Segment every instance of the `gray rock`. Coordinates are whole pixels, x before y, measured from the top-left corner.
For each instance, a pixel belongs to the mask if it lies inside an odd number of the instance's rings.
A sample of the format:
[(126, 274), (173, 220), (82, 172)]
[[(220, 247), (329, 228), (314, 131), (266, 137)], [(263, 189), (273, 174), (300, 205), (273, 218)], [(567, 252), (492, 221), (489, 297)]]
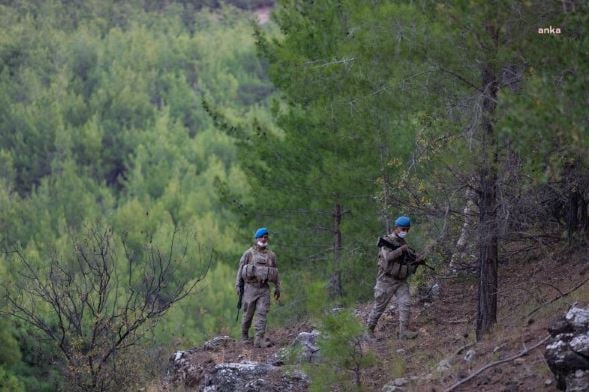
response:
[(573, 328), (570, 326), (565, 317), (566, 316), (561, 316), (554, 320), (553, 320), (551, 324), (548, 329), (549, 332), (552, 337), (555, 337), (560, 334), (565, 333), (570, 333), (574, 332)]
[(425, 307), (431, 306), (431, 303), (435, 302), (440, 297), (441, 291), (441, 285), (437, 282), (429, 282), (418, 287), (418, 295), (419, 299)]
[(552, 379), (549, 379), (545, 380), (544, 384), (545, 386), (549, 386), (552, 385), (553, 381)]
[(286, 362), (288, 358), (289, 351), (285, 348), (281, 348), (275, 353), (271, 356), (270, 356), (266, 362), (267, 363), (274, 366), (283, 366)]
[(451, 369), (452, 367), (450, 360), (446, 359), (444, 359), (437, 364), (436, 370), (441, 373), (445, 372)]
[(289, 359), (289, 357), (299, 363), (303, 362), (316, 363), (320, 361), (320, 350), (317, 344), (317, 340), (320, 334), (316, 329), (311, 332), (303, 332), (298, 335), (288, 347), (280, 349), (270, 357), (268, 359), (266, 363), (276, 366), (283, 366)]
[(573, 339), (573, 334), (560, 334), (555, 338), (546, 346), (545, 357), (551, 369), (556, 369), (566, 373), (579, 369), (589, 369), (589, 361), (573, 351), (569, 344)]
[(203, 348), (204, 350), (211, 351), (216, 351), (222, 348), (224, 348), (235, 342), (236, 341), (232, 338), (228, 336), (218, 336), (204, 343)]
[(466, 362), (470, 362), (473, 361), (476, 356), (476, 351), (473, 349), (471, 349), (467, 351), (464, 357), (464, 359)]
[(585, 334), (576, 335), (569, 343), (570, 346), (572, 350), (579, 354), (581, 354), (585, 356), (589, 356), (589, 334), (585, 332)]
[(544, 355), (548, 365), (555, 377), (557, 389), (569, 391), (589, 391), (589, 310), (575, 306), (567, 312), (566, 317), (560, 317), (553, 322), (549, 329), (552, 338), (548, 341)]
[(403, 378), (399, 378), (392, 381), (392, 385), (399, 387), (401, 387), (407, 384), (408, 383), (407, 379)]
[(320, 332), (316, 330), (311, 331), (313, 332), (301, 332), (295, 339), (291, 345), (291, 349), (298, 353), (297, 358), (300, 361), (304, 362), (317, 363), (320, 359), (320, 349), (317, 343)]
[(429, 291), (430, 291), (430, 294), (431, 298), (435, 300), (435, 299), (439, 298), (441, 291), (441, 287), (438, 283), (434, 283), (431, 287)]
[(187, 351), (176, 351), (170, 358), (164, 384), (169, 385), (184, 385), (190, 387), (198, 386), (204, 379), (209, 369), (214, 366), (214, 362), (211, 360), (196, 364), (192, 362), (191, 358), (192, 354), (198, 351), (198, 349), (192, 349)]
[(277, 367), (267, 364), (247, 361), (240, 363), (225, 363), (216, 365), (212, 371), (206, 376), (203, 392), (253, 392), (289, 391), (306, 389), (309, 383), (307, 376), (303, 372), (282, 373)]
[(566, 392), (585, 392), (589, 390), (589, 372), (577, 370), (573, 373), (568, 374), (565, 379), (566, 387)]
[(385, 384), (382, 389), (382, 392), (399, 392), (404, 390), (402, 387), (394, 385), (393, 382), (388, 382), (390, 383)]
[(211, 353), (233, 342), (233, 339), (226, 337), (217, 337), (205, 343), (204, 347), (175, 352), (170, 358), (168, 368), (161, 386), (163, 391), (173, 391), (179, 388), (183, 389), (213, 392), (245, 392), (298, 391), (307, 390), (310, 382), (306, 374), (300, 371), (285, 372), (280, 368), (272, 364), (246, 361), (227, 363), (215, 363), (219, 355)]
[(566, 315), (566, 320), (569, 325), (574, 328), (575, 331), (587, 331), (589, 328), (589, 309), (585, 309), (575, 306), (569, 310)]

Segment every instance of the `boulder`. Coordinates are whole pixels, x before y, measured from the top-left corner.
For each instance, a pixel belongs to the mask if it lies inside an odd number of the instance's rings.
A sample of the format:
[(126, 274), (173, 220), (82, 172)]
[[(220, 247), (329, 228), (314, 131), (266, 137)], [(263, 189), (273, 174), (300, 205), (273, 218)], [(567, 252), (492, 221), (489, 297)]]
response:
[(205, 359), (204, 361), (194, 361), (192, 356), (200, 350), (198, 348), (185, 351), (176, 351), (169, 359), (169, 365), (166, 373), (165, 382), (166, 390), (167, 386), (182, 385), (193, 388), (199, 386), (204, 380), (206, 373), (216, 365), (212, 358)]
[(320, 358), (320, 349), (318, 345), (318, 339), (320, 332), (316, 330), (311, 331), (313, 332), (301, 332), (295, 339), (291, 345), (292, 349), (299, 352), (298, 357), (299, 361), (314, 363), (318, 362)]
[(567, 321), (565, 316), (563, 315), (552, 321), (552, 322), (548, 329), (549, 334), (553, 337), (555, 337), (560, 334), (565, 333), (570, 333), (574, 332), (574, 330), (569, 324)]
[(204, 392), (246, 392), (295, 391), (306, 390), (309, 383), (307, 376), (301, 372), (282, 373), (279, 368), (269, 364), (246, 361), (241, 363), (226, 363), (218, 364), (206, 377)]
[(226, 348), (227, 347), (235, 342), (235, 339), (232, 338), (228, 336), (217, 336), (208, 341), (204, 343), (203, 348), (204, 350), (211, 351), (217, 351), (222, 348)]
[(385, 384), (382, 389), (382, 392), (399, 392), (404, 391), (404, 388), (400, 386), (394, 385), (394, 383), (392, 382), (388, 382), (390, 383)]
[(566, 315), (566, 320), (569, 325), (576, 331), (587, 331), (589, 328), (589, 308), (585, 309), (575, 306), (569, 310)]
[(298, 371), (285, 371), (271, 363), (245, 361), (242, 355), (234, 357), (233, 362), (220, 363), (219, 359), (226, 357), (215, 352), (234, 344), (235, 340), (227, 336), (218, 336), (206, 342), (203, 346), (184, 351), (178, 351), (171, 355), (165, 377), (161, 386), (164, 391), (184, 390), (205, 391), (211, 392), (216, 391), (248, 392), (259, 391), (307, 391), (309, 380), (305, 373)]
[(307, 362), (310, 363), (317, 363), (320, 359), (320, 349), (317, 343), (318, 338), (320, 334), (316, 329), (311, 332), (301, 332), (293, 341), (289, 346), (281, 348), (278, 351), (268, 358), (267, 363), (274, 366), (283, 366), (289, 359), (299, 363)]
[(568, 374), (565, 379), (566, 387), (566, 392), (585, 392), (588, 390), (589, 382), (589, 371), (578, 370), (573, 373)]
[(555, 377), (558, 389), (569, 391), (585, 391), (589, 390), (589, 309), (580, 308), (575, 306), (567, 312), (566, 316), (556, 319), (549, 328), (551, 339), (548, 341), (544, 355), (548, 365)]

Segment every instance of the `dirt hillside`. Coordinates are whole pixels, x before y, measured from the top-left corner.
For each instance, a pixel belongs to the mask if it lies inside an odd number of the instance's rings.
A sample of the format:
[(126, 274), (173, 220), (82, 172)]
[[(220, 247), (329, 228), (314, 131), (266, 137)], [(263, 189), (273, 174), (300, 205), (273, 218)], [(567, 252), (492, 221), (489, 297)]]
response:
[[(413, 295), (412, 328), (419, 330), (419, 338), (411, 341), (396, 339), (397, 323), (396, 305), (391, 306), (378, 323), (375, 340), (364, 340), (363, 349), (374, 353), (378, 358), (378, 364), (362, 372), (362, 384), (365, 390), (380, 391), (387, 383), (400, 378), (402, 386), (391, 390), (408, 391), (444, 391), (487, 365), (512, 357), (535, 345), (548, 335), (547, 328), (556, 317), (563, 314), (574, 302), (586, 306), (589, 302), (589, 284), (584, 284), (589, 278), (589, 262), (586, 249), (556, 252), (558, 256), (548, 255), (544, 261), (513, 261), (500, 265), (498, 324), (489, 335), (479, 342), (475, 342), (475, 326), (477, 282), (474, 273), (458, 272), (443, 276), (430, 276), (431, 283), (438, 283), (440, 289), (438, 298), (434, 299), (417, 294)], [(526, 355), (492, 367), (453, 390), (459, 391), (556, 391), (555, 383), (543, 356), (545, 344), (541, 344)], [(288, 346), (301, 331), (309, 332), (314, 328), (309, 322), (301, 321), (281, 329), (268, 331), (276, 346), (264, 349), (256, 349), (250, 344), (235, 343), (214, 354), (207, 353), (205, 358), (195, 354), (193, 362), (208, 362), (212, 367), (215, 363), (248, 361), (266, 362), (282, 347)], [(364, 323), (372, 304), (366, 303), (357, 305), (356, 312)]]

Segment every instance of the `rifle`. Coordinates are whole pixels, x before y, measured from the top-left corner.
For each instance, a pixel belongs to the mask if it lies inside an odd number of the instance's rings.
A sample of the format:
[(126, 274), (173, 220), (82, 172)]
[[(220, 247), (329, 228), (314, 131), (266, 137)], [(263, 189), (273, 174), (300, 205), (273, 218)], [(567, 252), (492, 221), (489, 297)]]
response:
[(422, 265), (426, 267), (435, 272), (435, 269), (427, 263), (425, 258), (420, 259), (422, 260), (417, 261), (417, 255), (416, 251), (412, 248), (408, 247), (408, 251), (405, 255), (405, 260), (408, 264), (415, 265)]
[(244, 285), (245, 283), (243, 279), (240, 280), (239, 289), (239, 297), (237, 305), (237, 311), (236, 318), (235, 322), (237, 322), (239, 318), (239, 313), (242, 306), (242, 302), (244, 291)]
[(379, 239), (377, 245), (379, 248), (384, 246), (387, 247), (392, 250), (395, 250), (400, 247), (390, 242), (382, 237), (379, 237)]
[[(408, 246), (407, 252), (404, 252), (404, 256), (401, 262), (401, 264), (419, 265), (423, 265), (435, 272), (435, 269), (431, 266), (426, 263), (426, 259), (421, 259), (418, 263), (417, 258), (417, 252), (412, 248)], [(384, 246), (392, 250), (397, 250), (400, 246), (394, 244), (380, 236), (376, 247), (380, 247)]]

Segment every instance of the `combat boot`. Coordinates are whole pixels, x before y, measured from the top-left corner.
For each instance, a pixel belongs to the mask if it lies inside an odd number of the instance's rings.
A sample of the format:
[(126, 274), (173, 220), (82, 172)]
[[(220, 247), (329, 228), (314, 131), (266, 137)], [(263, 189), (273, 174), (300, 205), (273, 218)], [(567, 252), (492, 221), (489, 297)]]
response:
[(252, 342), (252, 338), (249, 337), (249, 325), (242, 325), (241, 328), (241, 342), (244, 343), (250, 343)]
[(240, 342), (241, 341), (243, 343), (251, 343), (252, 339), (249, 337), (248, 332), (249, 331), (242, 331), (241, 336)]
[(254, 347), (259, 348), (267, 348), (272, 346), (273, 345), (268, 339), (263, 336), (256, 336), (254, 342)]
[(403, 323), (399, 325), (399, 339), (414, 339), (418, 336), (418, 332), (410, 330), (407, 326), (407, 325)]

